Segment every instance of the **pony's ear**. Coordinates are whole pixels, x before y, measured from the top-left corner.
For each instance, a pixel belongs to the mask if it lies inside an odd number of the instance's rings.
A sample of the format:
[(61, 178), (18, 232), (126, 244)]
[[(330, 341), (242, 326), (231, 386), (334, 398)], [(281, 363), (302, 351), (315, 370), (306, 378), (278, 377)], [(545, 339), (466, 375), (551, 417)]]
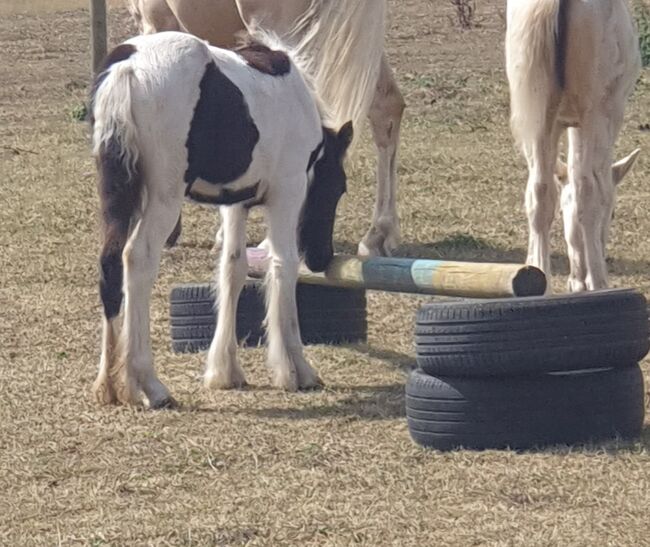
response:
[(348, 121), (340, 128), (337, 134), (336, 139), (340, 149), (344, 154), (347, 149), (352, 142), (354, 135), (353, 130), (353, 126), (352, 121)]

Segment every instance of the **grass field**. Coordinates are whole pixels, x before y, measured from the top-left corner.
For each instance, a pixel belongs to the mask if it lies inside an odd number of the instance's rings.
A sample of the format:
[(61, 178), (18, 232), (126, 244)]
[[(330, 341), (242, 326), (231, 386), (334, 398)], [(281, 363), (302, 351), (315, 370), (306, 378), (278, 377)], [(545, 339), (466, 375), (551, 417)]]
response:
[[(262, 350), (246, 350), (239, 354), (252, 386), (245, 391), (205, 392), (199, 382), (204, 355), (173, 355), (170, 350), (167, 298), (172, 283), (209, 280), (216, 215), (208, 209), (187, 206), (182, 246), (165, 254), (153, 300), (153, 335), (157, 370), (183, 406), (179, 411), (159, 412), (97, 407), (89, 391), (98, 362), (100, 305), (97, 293), (98, 222), (94, 170), (89, 151), (87, 126), (73, 120), (88, 85), (88, 16), (84, 9), (35, 15), (3, 15), (0, 24), (0, 334), (0, 545), (427, 545), (650, 546), (650, 424), (638, 443), (566, 448), (519, 454), (506, 451), (440, 453), (421, 450), (410, 441), (404, 416), (403, 383), (413, 360), (412, 324), (421, 297), (371, 293), (369, 344), (342, 348), (310, 347), (306, 353), (327, 384), (317, 393), (287, 394), (270, 388)], [(508, 131), (508, 98), (502, 60), (503, 1), (479, 1), (480, 28), (462, 34), (452, 26), (446, 1), (392, 0), (387, 48), (408, 105), (402, 133), (400, 208), (403, 237), (402, 255), (479, 260), (524, 260), (527, 231), (523, 209), (524, 167)], [(640, 146), (645, 152), (621, 188), (609, 249), (611, 285), (637, 287), (650, 297), (650, 191), (647, 178), (650, 162), (650, 69), (644, 70), (628, 110), (618, 155)], [(366, 230), (373, 199), (374, 154), (366, 136), (350, 166), (349, 194), (343, 199), (336, 229), (337, 250), (350, 252)], [(554, 289), (564, 291), (568, 263), (558, 224), (554, 237)], [(124, 9), (111, 11), (112, 44), (134, 32)], [(253, 215), (249, 240), (258, 241), (263, 233), (259, 215)]]

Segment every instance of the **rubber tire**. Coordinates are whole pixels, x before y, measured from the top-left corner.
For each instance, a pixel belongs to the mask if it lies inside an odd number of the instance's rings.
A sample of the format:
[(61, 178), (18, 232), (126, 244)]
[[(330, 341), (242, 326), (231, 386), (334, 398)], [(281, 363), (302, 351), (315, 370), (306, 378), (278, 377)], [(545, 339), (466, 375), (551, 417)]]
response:
[[(298, 284), (296, 293), (301, 336), (304, 344), (341, 344), (367, 341), (366, 295), (363, 290), (302, 284)], [(176, 352), (195, 352), (207, 349), (211, 343), (216, 326), (216, 313), (214, 293), (211, 284), (189, 284), (173, 287), (170, 296), (170, 309), (172, 348)], [(263, 342), (265, 333), (263, 326), (265, 307), (261, 281), (248, 279), (238, 301), (236, 333), (238, 341), (246, 346), (256, 346)]]
[[(170, 296), (170, 312), (172, 347), (173, 351), (180, 353), (193, 353), (207, 349), (211, 343), (216, 326), (216, 316), (215, 297), (212, 284), (187, 284), (173, 287)], [(263, 297), (258, 290), (258, 282), (251, 280), (247, 280), (240, 295), (236, 318), (236, 329), (237, 341), (247, 346), (257, 346), (263, 341), (264, 331), (262, 325), (265, 314)]]
[(498, 376), (625, 366), (638, 362), (647, 354), (650, 347), (647, 303), (643, 295), (633, 290), (607, 290), (571, 295), (484, 300), (468, 300), (423, 305), (417, 314), (415, 332), (417, 363), (426, 373), (433, 375), (473, 377)]
[(545, 374), (529, 377), (487, 378), (443, 378), (430, 376), (419, 370), (412, 371), (406, 386), (406, 416), (411, 437), (419, 445), (440, 450), (450, 450), (460, 448), (479, 449), (527, 449), (559, 444), (573, 444), (602, 441), (615, 438), (634, 439), (641, 434), (644, 418), (644, 394), (643, 375), (637, 364), (626, 367), (578, 373)]

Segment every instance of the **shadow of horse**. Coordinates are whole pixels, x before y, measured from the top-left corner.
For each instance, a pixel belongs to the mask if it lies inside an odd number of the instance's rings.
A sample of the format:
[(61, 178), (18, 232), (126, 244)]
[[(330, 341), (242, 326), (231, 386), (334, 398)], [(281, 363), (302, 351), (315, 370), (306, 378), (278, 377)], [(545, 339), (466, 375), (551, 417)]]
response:
[[(525, 263), (527, 251), (523, 248), (508, 248), (493, 244), (481, 238), (458, 233), (436, 242), (428, 243), (404, 243), (396, 250), (395, 257), (402, 257), (438, 260), (481, 262)], [(607, 261), (609, 271), (611, 275), (645, 275), (650, 267), (650, 260), (634, 260), (614, 258), (610, 257)], [(569, 275), (569, 261), (565, 253), (553, 253), (551, 257), (553, 274), (560, 275)], [(340, 241), (335, 244), (336, 253), (356, 254), (356, 247), (352, 242)]]
[(347, 418), (351, 420), (362, 420), (371, 421), (404, 418), (405, 414), (404, 383), (394, 383), (387, 385), (335, 386), (328, 386), (327, 391), (346, 394), (333, 403), (321, 404), (318, 399), (314, 399), (313, 405), (292, 408), (278, 407), (273, 407), (261, 409), (252, 409), (244, 411), (261, 418), (287, 420), (307, 420), (329, 418)]

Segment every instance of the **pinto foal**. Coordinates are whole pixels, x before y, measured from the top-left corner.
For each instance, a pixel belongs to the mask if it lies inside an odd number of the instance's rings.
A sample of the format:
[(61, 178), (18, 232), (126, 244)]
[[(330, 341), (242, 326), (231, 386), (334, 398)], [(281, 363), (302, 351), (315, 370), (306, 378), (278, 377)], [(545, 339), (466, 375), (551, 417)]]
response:
[[(336, 132), (329, 128), (317, 97), (290, 55), (255, 42), (234, 52), (215, 48), (188, 34), (170, 32), (136, 37), (117, 47), (107, 58), (105, 69), (96, 80), (92, 96), (93, 149), (98, 165), (100, 198), (104, 224), (104, 242), (100, 260), (100, 291), (104, 309), (101, 361), (94, 389), (99, 402), (137, 404), (142, 390), (153, 408), (173, 406), (176, 402), (154, 372), (149, 329), (150, 294), (157, 275), (163, 244), (176, 223), (184, 197), (221, 206), (224, 239), (218, 276), (218, 326), (208, 353), (205, 380), (206, 387), (231, 388), (245, 385), (245, 375), (236, 358), (235, 314), (238, 298), (246, 277), (245, 228), (248, 208), (260, 205), (265, 211), (268, 229), (267, 237), (271, 263), (266, 281), (268, 357), (276, 386), (289, 390), (317, 386), (321, 380), (304, 358), (297, 316), (295, 293), (300, 252), (311, 270), (323, 270), (333, 255), (332, 234), (337, 203), (347, 187), (342, 161), (352, 137), (351, 123)], [(122, 330), (117, 328), (123, 293), (125, 302)]]
[(507, 0), (506, 60), (511, 99), (511, 122), (514, 135), (524, 151), (529, 169), (526, 203), (529, 225), (529, 246), (527, 262), (550, 274), (550, 230), (556, 211), (560, 186), (555, 179), (559, 138), (568, 127), (568, 169), (561, 190), (561, 205), (570, 265), (569, 290), (574, 291), (601, 289), (607, 286), (605, 251), (615, 200), (616, 184), (634, 162), (635, 152), (612, 167), (613, 148), (623, 121), (625, 103), (635, 84), (640, 68), (640, 55), (633, 21), (625, 0)]

